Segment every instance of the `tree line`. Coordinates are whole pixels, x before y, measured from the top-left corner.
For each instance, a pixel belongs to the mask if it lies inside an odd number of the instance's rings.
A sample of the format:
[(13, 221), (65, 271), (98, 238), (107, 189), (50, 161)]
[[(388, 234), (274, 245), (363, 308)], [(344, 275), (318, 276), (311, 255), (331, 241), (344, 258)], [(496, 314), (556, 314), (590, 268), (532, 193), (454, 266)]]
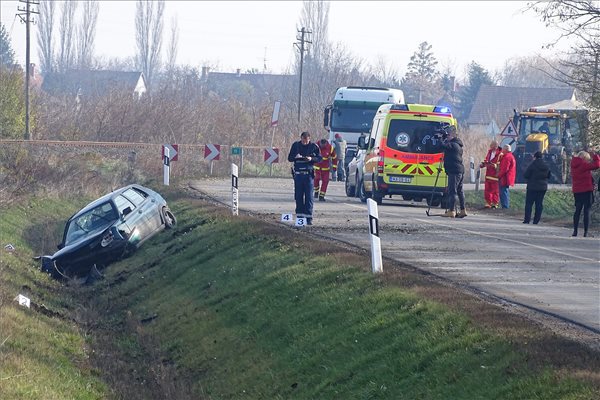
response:
[[(139, 101), (132, 101), (130, 94), (115, 91), (77, 105), (72, 96), (52, 96), (40, 91), (34, 92), (32, 103), (32, 138), (51, 139), (198, 143), (217, 143), (233, 145), (266, 145), (274, 135), (274, 146), (287, 146), (301, 130), (311, 130), (318, 137), (326, 134), (322, 128), (322, 111), (340, 85), (401, 87), (408, 102), (433, 104), (441, 101), (451, 103), (460, 122), (467, 118), (481, 84), (526, 87), (551, 87), (570, 86), (576, 88), (597, 121), (599, 101), (598, 83), (598, 21), (600, 10), (592, 0), (532, 2), (524, 12), (535, 12), (547, 25), (561, 28), (563, 33), (556, 41), (576, 38), (570, 53), (550, 59), (532, 56), (508, 60), (503, 68), (495, 72), (488, 71), (474, 60), (467, 67), (463, 79), (449, 66), (440, 66), (431, 44), (424, 40), (411, 56), (403, 76), (384, 59), (368, 62), (355, 55), (344, 44), (332, 42), (328, 37), (329, 1), (304, 1), (296, 29), (306, 28), (310, 35), (303, 66), (302, 108), (299, 122), (295, 116), (298, 105), (298, 80), (283, 88), (265, 93), (243, 81), (208, 90), (201, 71), (195, 67), (176, 64), (179, 31), (176, 18), (171, 23), (171, 30), (163, 48), (165, 1), (137, 0), (135, 17), (136, 55), (130, 59), (101, 60), (94, 57), (94, 38), (100, 3), (95, 0), (57, 2), (40, 0), (37, 43), (41, 69), (44, 74), (63, 73), (73, 69), (137, 70), (144, 73), (150, 92)], [(6, 30), (1, 25), (0, 38), (1, 63), (0, 80), (3, 94), (0, 101), (0, 137), (18, 138), (22, 136), (23, 94), (22, 72), (10, 67), (14, 64), (14, 56)], [(269, 125), (274, 101), (282, 101), (279, 126), (275, 130)], [(300, 69), (300, 53), (285, 73), (297, 79)], [(257, 74), (255, 69), (244, 73)]]

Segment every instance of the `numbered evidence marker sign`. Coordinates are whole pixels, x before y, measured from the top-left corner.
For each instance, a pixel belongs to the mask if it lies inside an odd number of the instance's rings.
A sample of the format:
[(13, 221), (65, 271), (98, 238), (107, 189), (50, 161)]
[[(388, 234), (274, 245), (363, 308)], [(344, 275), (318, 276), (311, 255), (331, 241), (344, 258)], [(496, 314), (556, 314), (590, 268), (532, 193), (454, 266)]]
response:
[(293, 215), (292, 213), (285, 213), (281, 215), (281, 222), (287, 223), (291, 223), (294, 222)]
[(14, 299), (14, 300), (18, 301), (19, 305), (24, 306), (28, 308), (30, 308), (30, 299), (20, 294)]
[(305, 227), (306, 225), (306, 218), (304, 217), (297, 217), (295, 222), (295, 226), (298, 227)]

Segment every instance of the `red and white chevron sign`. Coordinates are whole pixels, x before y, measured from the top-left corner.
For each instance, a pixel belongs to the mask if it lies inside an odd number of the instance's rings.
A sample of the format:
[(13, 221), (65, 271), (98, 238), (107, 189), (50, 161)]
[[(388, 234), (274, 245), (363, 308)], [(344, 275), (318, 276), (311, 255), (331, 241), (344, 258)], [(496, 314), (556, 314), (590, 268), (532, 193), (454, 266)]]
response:
[(220, 156), (220, 145), (216, 144), (206, 144), (204, 150), (204, 156), (205, 160), (210, 161), (215, 160), (219, 160)]
[(165, 148), (169, 148), (169, 155), (170, 161), (177, 161), (178, 159), (178, 144), (164, 144), (162, 147), (162, 157), (164, 157), (165, 153)]
[(273, 163), (278, 163), (279, 152), (279, 148), (266, 148), (264, 152), (264, 159), (265, 163), (269, 165)]

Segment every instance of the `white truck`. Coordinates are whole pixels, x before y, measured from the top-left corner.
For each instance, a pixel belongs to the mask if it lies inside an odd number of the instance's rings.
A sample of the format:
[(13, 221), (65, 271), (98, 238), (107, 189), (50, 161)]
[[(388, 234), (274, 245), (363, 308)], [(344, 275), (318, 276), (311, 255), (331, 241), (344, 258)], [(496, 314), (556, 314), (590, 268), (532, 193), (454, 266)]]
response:
[[(358, 139), (363, 133), (368, 135), (372, 126), (374, 117), (380, 105), (389, 103), (394, 104), (404, 104), (404, 95), (402, 90), (398, 89), (371, 87), (351, 86), (338, 88), (333, 99), (333, 104), (327, 106), (324, 111), (324, 127), (329, 133), (329, 141), (333, 142), (335, 135), (339, 133), (347, 142), (348, 150), (356, 151)], [(345, 161), (350, 162), (347, 156)]]

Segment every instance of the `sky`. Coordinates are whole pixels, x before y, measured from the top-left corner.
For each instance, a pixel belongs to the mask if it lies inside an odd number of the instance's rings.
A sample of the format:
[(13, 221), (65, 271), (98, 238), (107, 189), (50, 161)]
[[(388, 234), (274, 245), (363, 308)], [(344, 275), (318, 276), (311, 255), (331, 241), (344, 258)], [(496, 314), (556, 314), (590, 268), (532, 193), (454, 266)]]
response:
[[(353, 55), (374, 66), (380, 60), (403, 75), (410, 58), (417, 50), (420, 42), (428, 41), (440, 67), (448, 68), (460, 77), (472, 60), (492, 72), (503, 67), (506, 61), (512, 58), (541, 54), (547, 56), (567, 49), (569, 42), (561, 42), (557, 49), (547, 50), (542, 47), (558, 38), (558, 32), (545, 26), (533, 11), (522, 12), (528, 2), (520, 1), (330, 1), (329, 24), (329, 41), (341, 44)], [(177, 63), (199, 67), (207, 65), (221, 72), (233, 72), (238, 68), (244, 71), (254, 68), (262, 72), (265, 64), (268, 72), (283, 73), (290, 67), (297, 52), (295, 45), (303, 1), (167, 1), (165, 8), (163, 50), (165, 56), (173, 19), (177, 20), (179, 35)], [(96, 34), (95, 55), (106, 58), (126, 58), (135, 55), (135, 1), (101, 0)], [(15, 15), (18, 6), (24, 7), (18, 0), (0, 0), (0, 17), (12, 39), (12, 46), (20, 63), (25, 61), (25, 27)], [(31, 60), (37, 64), (37, 27), (32, 28)]]

